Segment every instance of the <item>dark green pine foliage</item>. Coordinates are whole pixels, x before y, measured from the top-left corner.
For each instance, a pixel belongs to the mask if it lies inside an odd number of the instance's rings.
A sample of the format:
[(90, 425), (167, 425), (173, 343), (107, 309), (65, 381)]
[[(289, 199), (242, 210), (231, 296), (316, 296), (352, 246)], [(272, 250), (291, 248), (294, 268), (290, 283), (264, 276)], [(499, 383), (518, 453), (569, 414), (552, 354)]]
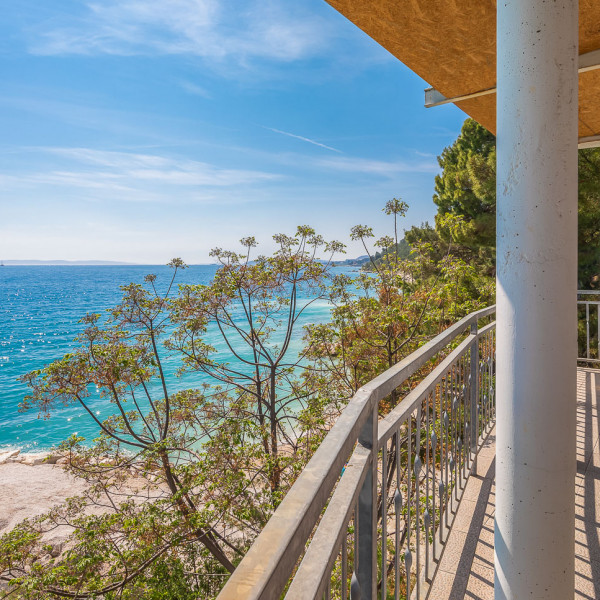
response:
[(578, 206), (579, 231), (578, 242), (578, 289), (596, 289), (600, 287), (600, 148), (579, 150), (579, 183)]
[(445, 242), (454, 244), (454, 252), (461, 254), (464, 259), (482, 265), (489, 273), (493, 272), (495, 260), (495, 210), (496, 204), (495, 181), (495, 164), (496, 160), (495, 137), (475, 121), (468, 118), (463, 125), (460, 135), (452, 145), (444, 149), (438, 160), (442, 173), (435, 178), (435, 192), (433, 199), (438, 208), (435, 220), (436, 231)]
[[(406, 240), (412, 247), (418, 241), (430, 242), (432, 248), (449, 246), (452, 254), (481, 269), (484, 274), (493, 275), (495, 268), (496, 242), (495, 220), (496, 212), (496, 156), (495, 137), (471, 118), (464, 122), (460, 135), (452, 145), (444, 149), (438, 161), (442, 171), (436, 178), (433, 199), (438, 208), (435, 218), (435, 230), (428, 224), (413, 228), (406, 232)], [(600, 288), (600, 148), (579, 150), (578, 241), (578, 289), (589, 289)]]

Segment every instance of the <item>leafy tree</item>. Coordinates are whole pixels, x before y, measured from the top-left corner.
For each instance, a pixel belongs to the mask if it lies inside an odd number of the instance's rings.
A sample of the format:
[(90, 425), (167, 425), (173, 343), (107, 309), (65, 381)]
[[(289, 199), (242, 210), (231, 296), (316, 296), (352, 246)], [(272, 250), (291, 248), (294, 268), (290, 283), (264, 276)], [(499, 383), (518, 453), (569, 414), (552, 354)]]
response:
[[(493, 284), (490, 278), (482, 277), (478, 269), (452, 254), (450, 245), (442, 241), (436, 232), (428, 226), (423, 228), (423, 235), (412, 239), (412, 249), (409, 258), (402, 260), (394, 250), (395, 239), (386, 235), (374, 243), (381, 250), (376, 255), (367, 244), (374, 234), (369, 226), (359, 225), (352, 229), (351, 238), (361, 242), (370, 260), (370, 270), (354, 279), (344, 275), (335, 277), (330, 300), (334, 306), (331, 322), (309, 327), (309, 355), (316, 363), (311, 375), (323, 394), (329, 393), (342, 400), (351, 397), (359, 387), (395, 364), (456, 319), (488, 303), (493, 295)], [(381, 408), (395, 405), (399, 394), (394, 393)], [(395, 217), (394, 229), (397, 236), (396, 213), (388, 209), (389, 203), (384, 210)]]
[(579, 178), (578, 201), (578, 285), (580, 289), (587, 289), (598, 288), (600, 283), (600, 148), (581, 149), (578, 154), (578, 168)]
[[(438, 160), (443, 172), (436, 177), (434, 201), (438, 207), (435, 223), (435, 231), (444, 242), (453, 244), (453, 254), (472, 264), (478, 264), (488, 275), (493, 275), (495, 262), (496, 160), (495, 137), (473, 120), (467, 118), (457, 140), (443, 151)], [(598, 287), (600, 274), (600, 149), (594, 148), (579, 150), (578, 237), (578, 286), (584, 289)], [(419, 228), (414, 228), (406, 237), (408, 242), (430, 238), (431, 230), (424, 231)]]
[(474, 249), (483, 246), (495, 245), (495, 137), (472, 119), (467, 119), (463, 125), (460, 135), (452, 145), (444, 149), (438, 161), (443, 173), (435, 177), (435, 193), (433, 199), (438, 208), (436, 223), (440, 232), (446, 234), (447, 238)]
[(394, 220), (394, 237), (393, 246), (394, 258), (396, 265), (398, 264), (399, 256), (398, 252), (400, 245), (398, 234), (398, 216), (404, 217), (409, 207), (407, 203), (398, 198), (394, 198), (387, 202), (383, 210), (386, 215), (392, 215)]
[[(179, 258), (171, 262), (174, 272), (166, 294), (158, 293), (155, 275), (146, 276), (145, 285), (131, 284), (123, 288), (123, 300), (104, 321), (99, 314), (86, 315), (79, 349), (46, 367), (23, 377), (31, 389), (22, 409), (35, 408), (46, 418), (63, 405), (75, 403), (83, 407), (101, 430), (99, 437), (88, 447), (80, 437), (72, 437), (60, 446), (69, 456), (68, 472), (90, 483), (85, 496), (74, 498), (37, 519), (26, 521), (0, 539), (0, 579), (6, 583), (0, 597), (23, 598), (124, 598), (195, 598), (213, 595), (271, 514), (338, 411), (321, 398), (311, 396), (297, 371), (302, 371), (304, 353), (297, 357), (290, 347), (301, 316), (309, 305), (324, 297), (332, 254), (343, 249), (341, 243), (325, 243), (310, 227), (301, 227), (295, 236), (274, 236), (280, 248), (270, 257), (251, 258), (254, 238), (243, 239), (244, 254), (216, 249), (213, 254), (222, 265), (209, 286), (181, 286), (176, 297), (171, 297), (177, 271), (185, 266)], [(212, 383), (197, 389), (183, 389), (168, 375), (165, 364), (179, 356), (183, 372), (192, 368), (210, 376)], [(89, 405), (96, 391), (116, 408), (113, 415), (101, 422)], [(45, 533), (64, 526), (71, 532), (63, 550), (47, 546)], [(206, 333), (221, 334), (225, 353), (207, 343)], [(323, 262), (317, 255), (322, 250), (330, 256)]]
[[(327, 297), (328, 273), (334, 253), (344, 251), (340, 242), (326, 243), (310, 227), (299, 227), (296, 237), (281, 235), (273, 236), (280, 248), (270, 257), (259, 256), (254, 263), (250, 261), (250, 251), (256, 244), (254, 237), (241, 240), (247, 251), (244, 255), (216, 249), (212, 254), (219, 260), (221, 267), (210, 286), (182, 286), (180, 295), (173, 304), (179, 328), (168, 344), (182, 354), (187, 368), (201, 371), (235, 391), (237, 401), (245, 404), (250, 428), (245, 434), (260, 440), (261, 450), (268, 459), (266, 466), (274, 506), (278, 503), (282, 486), (281, 477), (285, 464), (291, 461), (280, 456), (282, 442), (295, 452), (297, 448), (294, 426), (300, 418), (293, 409), (307, 397), (306, 390), (298, 386), (297, 377), (298, 369), (302, 369), (306, 351), (290, 358), (290, 346), (299, 320), (309, 306)], [(201, 337), (214, 325), (235, 361), (231, 363), (219, 360), (216, 348), (203, 342)], [(321, 248), (329, 255), (323, 263), (317, 259), (317, 252)], [(301, 296), (310, 298), (302, 302)]]

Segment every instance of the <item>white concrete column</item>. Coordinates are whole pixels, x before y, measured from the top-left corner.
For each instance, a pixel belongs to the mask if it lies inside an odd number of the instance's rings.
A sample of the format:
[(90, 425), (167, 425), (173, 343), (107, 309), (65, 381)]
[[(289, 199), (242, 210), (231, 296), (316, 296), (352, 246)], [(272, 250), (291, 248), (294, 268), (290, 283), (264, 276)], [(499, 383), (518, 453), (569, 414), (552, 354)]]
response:
[(498, 307), (497, 348), (497, 448), (496, 469), (495, 600), (568, 600), (574, 597), (574, 482), (576, 466), (576, 302), (577, 236), (578, 0), (497, 0), (497, 303)]

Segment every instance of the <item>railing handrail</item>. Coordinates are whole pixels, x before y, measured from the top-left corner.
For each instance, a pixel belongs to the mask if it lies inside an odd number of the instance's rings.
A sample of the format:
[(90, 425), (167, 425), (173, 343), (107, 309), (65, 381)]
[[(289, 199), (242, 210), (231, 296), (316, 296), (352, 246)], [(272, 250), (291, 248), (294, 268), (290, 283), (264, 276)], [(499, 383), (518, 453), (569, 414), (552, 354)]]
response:
[(476, 342), (478, 337), (483, 336), (496, 325), (495, 321), (483, 327), (479, 330), (477, 334), (472, 334), (466, 339), (451, 353), (429, 374), (412, 390), (403, 399), (386, 417), (379, 422), (378, 435), (378, 446), (380, 446), (391, 437), (393, 431), (399, 422), (404, 420), (407, 416), (413, 412), (416, 406), (423, 398), (426, 391), (442, 379), (449, 367), (453, 362)]
[[(303, 560), (286, 595), (284, 600), (300, 600), (306, 598), (317, 598), (324, 588), (336, 558), (335, 549), (340, 547), (352, 511), (354, 507), (372, 455), (359, 444), (355, 449), (337, 486), (325, 513), (321, 520)], [(446, 375), (450, 367), (461, 357), (482, 337), (495, 327), (494, 321), (466, 338), (412, 390), (403, 399), (387, 416), (378, 423), (378, 450), (382, 448), (396, 431), (401, 423), (406, 423), (419, 404)]]
[(379, 401), (387, 396), (436, 354), (478, 321), (494, 313), (495, 305), (471, 313), (445, 330), (407, 357), (359, 389), (348, 404), (313, 456), (232, 575), (219, 595), (217, 600), (254, 600), (279, 597), (297, 563), (347, 460), (355, 447), (359, 435)]

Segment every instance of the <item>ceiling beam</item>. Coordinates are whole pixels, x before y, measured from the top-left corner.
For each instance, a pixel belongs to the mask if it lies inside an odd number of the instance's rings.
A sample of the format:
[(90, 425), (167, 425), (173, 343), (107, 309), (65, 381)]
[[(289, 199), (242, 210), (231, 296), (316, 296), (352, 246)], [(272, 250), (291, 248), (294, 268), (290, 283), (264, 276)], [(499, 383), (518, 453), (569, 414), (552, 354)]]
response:
[[(429, 88), (425, 89), (425, 107), (429, 108), (451, 103), (455, 103), (479, 97), (496, 93), (496, 86), (478, 91), (449, 98), (446, 97), (434, 88)], [(583, 54), (579, 56), (579, 73), (600, 69), (600, 49)], [(593, 147), (591, 146), (583, 146), (586, 147)]]
[(600, 135), (595, 135), (593, 136), (583, 137), (579, 138), (578, 145), (578, 149), (600, 147)]

